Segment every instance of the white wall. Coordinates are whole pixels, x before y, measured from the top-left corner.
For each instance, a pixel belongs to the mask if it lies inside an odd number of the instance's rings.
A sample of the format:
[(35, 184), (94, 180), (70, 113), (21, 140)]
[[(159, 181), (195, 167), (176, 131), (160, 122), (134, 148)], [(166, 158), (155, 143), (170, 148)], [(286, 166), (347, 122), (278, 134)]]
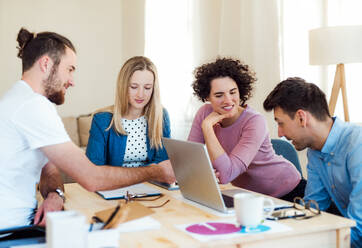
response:
[(135, 56), (140, 56), (144, 55), (144, 51), (145, 33), (144, 31), (145, 27), (145, 0), (121, 0), (121, 5), (122, 9), (120, 15), (122, 19), (122, 49), (123, 63), (129, 58)]
[(249, 65), (256, 73), (257, 81), (251, 97), (248, 104), (261, 113), (266, 117), (271, 137), (277, 137), (277, 132), (276, 125), (273, 118), (273, 114), (265, 112), (263, 108), (263, 103), (266, 97), (280, 80), (279, 32), (278, 21), (278, 12), (276, 0), (244, 0), (240, 1), (234, 0), (229, 1), (223, 1), (223, 6), (219, 50), (221, 55), (236, 56)]
[[(11, 85), (21, 77), (21, 61), (16, 57), (17, 51), (16, 37), (19, 30), (23, 25), (31, 31), (55, 31), (69, 38), (74, 44), (77, 50), (78, 60), (78, 67), (75, 76), (76, 86), (68, 90), (65, 104), (58, 107), (59, 115), (64, 116), (84, 114), (114, 103), (114, 92), (117, 75), (124, 61), (131, 56), (144, 54), (144, 6), (145, 0), (65, 0), (61, 1), (53, 0), (0, 0), (0, 96), (4, 93)], [(276, 0), (198, 0), (192, 3), (195, 5), (193, 23), (194, 43), (195, 66), (214, 59), (217, 55), (237, 57), (253, 67), (257, 74), (258, 80), (249, 104), (257, 110), (266, 116), (272, 138), (277, 136), (277, 130), (272, 113), (266, 113), (263, 109), (262, 104), (266, 96), (280, 80), (278, 24), (278, 12)], [(301, 154), (302, 163), (305, 164), (305, 155)], [(185, 82), (185, 87), (190, 87), (191, 82)], [(161, 39), (168, 38), (166, 33)], [(163, 102), (166, 107), (171, 103)]]
[(100, 1), (96, 0), (79, 0), (75, 1), (67, 0), (60, 1), (52, 0), (35, 0), (31, 1), (17, 0), (0, 0), (0, 95), (4, 93), (11, 85), (21, 77), (21, 60), (17, 58), (16, 39), (18, 31), (23, 26), (32, 32), (53, 31), (62, 34), (71, 40), (77, 49), (78, 61), (78, 66), (75, 76), (75, 87), (68, 90), (65, 104), (57, 108), (61, 116), (84, 114), (104, 106), (112, 104), (114, 100), (114, 91), (117, 74), (123, 62), (122, 51), (122, 36), (121, 1), (115, 0)]

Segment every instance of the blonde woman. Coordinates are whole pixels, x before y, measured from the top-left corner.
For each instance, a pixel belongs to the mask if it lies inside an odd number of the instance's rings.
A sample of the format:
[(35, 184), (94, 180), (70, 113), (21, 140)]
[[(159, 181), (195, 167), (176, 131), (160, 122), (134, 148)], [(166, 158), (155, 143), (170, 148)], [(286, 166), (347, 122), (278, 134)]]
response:
[(98, 165), (109, 165), (127, 167), (137, 167), (157, 164), (170, 163), (166, 152), (161, 141), (161, 136), (170, 137), (170, 123), (168, 114), (166, 110), (162, 108), (160, 97), (158, 77), (155, 65), (146, 57), (139, 56), (131, 58), (125, 62), (118, 75), (115, 103), (108, 111), (96, 113), (93, 118), (90, 133), (86, 154), (91, 161)]

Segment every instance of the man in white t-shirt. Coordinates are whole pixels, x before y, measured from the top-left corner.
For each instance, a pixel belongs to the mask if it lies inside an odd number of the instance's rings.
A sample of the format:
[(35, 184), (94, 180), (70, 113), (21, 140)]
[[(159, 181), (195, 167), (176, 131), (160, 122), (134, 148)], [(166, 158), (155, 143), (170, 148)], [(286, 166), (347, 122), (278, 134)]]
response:
[[(82, 150), (72, 143), (66, 132), (53, 103), (58, 105), (63, 103), (67, 87), (74, 86), (73, 75), (76, 68), (76, 59), (75, 48), (67, 38), (53, 32), (32, 33), (22, 28), (19, 32), (17, 39), (19, 46), (18, 57), (22, 59), (23, 70), (22, 79), (13, 85), (13, 87), (0, 98), (0, 181), (0, 229), (33, 223), (44, 227), (46, 212), (59, 210), (63, 209), (64, 189), (58, 168), (73, 178), (81, 185), (90, 191), (113, 189), (149, 180), (154, 180), (172, 183), (175, 179), (170, 162), (166, 160), (163, 164), (137, 168), (129, 168), (105, 166), (96, 166), (89, 161)], [(44, 199), (43, 204), (36, 210), (36, 185), (39, 181), (40, 191)]]

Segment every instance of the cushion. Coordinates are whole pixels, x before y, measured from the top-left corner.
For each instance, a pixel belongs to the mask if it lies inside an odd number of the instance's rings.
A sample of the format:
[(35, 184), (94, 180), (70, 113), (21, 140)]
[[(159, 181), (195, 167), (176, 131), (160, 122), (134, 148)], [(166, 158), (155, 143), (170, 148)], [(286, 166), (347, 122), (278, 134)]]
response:
[(86, 147), (88, 142), (89, 135), (89, 131), (91, 126), (93, 116), (90, 114), (86, 115), (82, 115), (77, 118), (78, 123), (79, 137), (79, 146), (82, 147)]
[(62, 120), (65, 128), (70, 138), (75, 144), (79, 146), (80, 142), (78, 132), (77, 118), (75, 117), (63, 117)]

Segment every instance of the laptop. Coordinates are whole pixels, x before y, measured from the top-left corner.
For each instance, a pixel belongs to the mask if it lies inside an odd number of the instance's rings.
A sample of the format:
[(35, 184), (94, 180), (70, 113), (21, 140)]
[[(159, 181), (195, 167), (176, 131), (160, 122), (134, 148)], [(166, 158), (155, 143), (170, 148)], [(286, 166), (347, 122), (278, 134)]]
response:
[(198, 203), (224, 213), (229, 213), (233, 211), (233, 194), (241, 192), (248, 192), (242, 189), (238, 190), (226, 190), (228, 194), (222, 194), (219, 187), (205, 144), (198, 143), (167, 138), (162, 138), (163, 143), (170, 159), (180, 190), (184, 198)]

